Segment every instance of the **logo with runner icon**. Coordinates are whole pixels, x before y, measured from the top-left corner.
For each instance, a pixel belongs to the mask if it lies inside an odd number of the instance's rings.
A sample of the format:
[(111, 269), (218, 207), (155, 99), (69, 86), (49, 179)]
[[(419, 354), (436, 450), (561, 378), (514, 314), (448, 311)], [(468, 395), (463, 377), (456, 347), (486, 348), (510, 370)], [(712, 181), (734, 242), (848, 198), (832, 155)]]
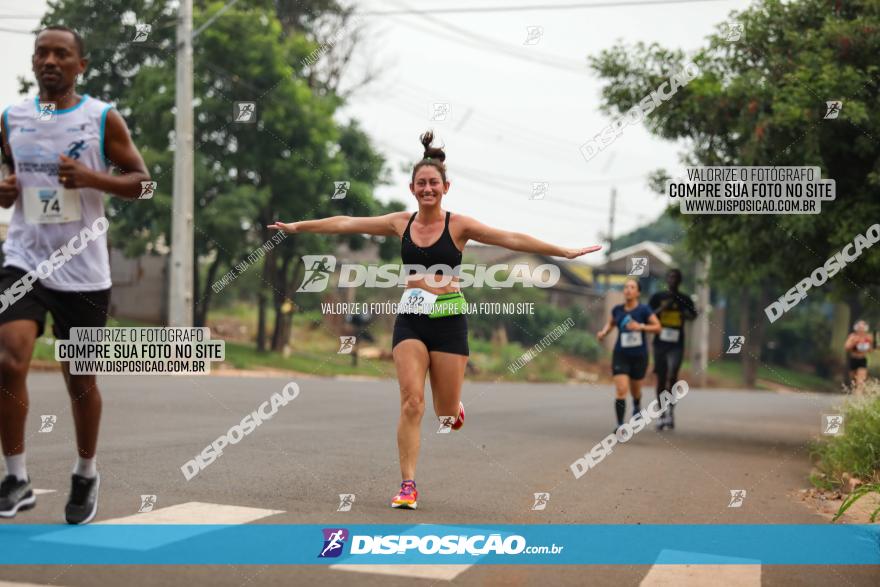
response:
[(534, 493), (534, 503), (530, 510), (534, 511), (540, 511), (545, 509), (550, 498), (550, 494), (545, 492), (543, 493)]
[(256, 123), (256, 106), (255, 102), (235, 102), (234, 115), (234, 122), (239, 123)]
[(633, 257), (629, 258), (630, 269), (628, 273), (629, 276), (642, 276), (647, 274), (648, 270), (648, 258), (644, 257)]
[(742, 489), (735, 489), (730, 491), (730, 500), (727, 508), (740, 508), (743, 504), (746, 497), (746, 490)]
[(70, 143), (66, 155), (67, 156), (73, 159), (78, 160), (80, 156), (81, 151), (87, 148), (85, 140), (78, 140)]
[(332, 255), (303, 255), (302, 259), (305, 267), (305, 271), (302, 283), (297, 290), (297, 292), (321, 292), (325, 290), (329, 282), (329, 277), (335, 269), (336, 263), (336, 257)]
[(141, 43), (147, 41), (152, 28), (151, 24), (145, 23), (139, 23), (135, 25), (135, 31), (132, 40), (133, 43)]
[(532, 182), (532, 191), (529, 199), (534, 200), (543, 200), (549, 194), (550, 190), (549, 182), (545, 182)]
[(445, 434), (449, 433), (452, 429), (452, 427), (457, 420), (457, 416), (439, 416), (440, 426), (436, 433), (441, 434)]
[(153, 181), (141, 181), (141, 193), (138, 197), (138, 199), (150, 199), (153, 197), (155, 190), (157, 186), (157, 182)]
[(38, 432), (43, 433), (48, 433), (52, 431), (57, 420), (57, 415), (41, 415), (41, 423)]
[(745, 336), (729, 336), (729, 347), (726, 352), (726, 354), (739, 354), (744, 346)]
[(340, 503), (337, 509), (338, 512), (346, 512), (351, 511), (353, 504), (355, 500), (355, 494), (339, 494)]
[(144, 513), (151, 512), (154, 508), (157, 502), (157, 495), (141, 495), (141, 504), (138, 510), (138, 513)]
[(826, 112), (823, 119), (837, 119), (842, 109), (842, 101), (834, 100), (836, 101), (826, 101)]
[(431, 108), (429, 117), (431, 121), (436, 121), (441, 122), (446, 120), (450, 113), (450, 104), (443, 102), (441, 103), (433, 103)]
[(322, 530), (324, 538), (323, 543), (323, 547), (317, 558), (334, 558), (340, 556), (344, 548), (344, 544), (349, 536), (349, 530), (342, 528), (326, 528)]
[(534, 45), (538, 44), (541, 40), (543, 36), (544, 31), (544, 27), (539, 25), (534, 25), (532, 26), (527, 26), (527, 35), (526, 39), (523, 44), (526, 45)]
[(343, 199), (345, 198), (350, 187), (350, 181), (334, 181), (334, 192), (330, 199)]
[(726, 30), (726, 41), (731, 42), (735, 42), (740, 40), (743, 34), (744, 27), (742, 23), (737, 21), (731, 21), (722, 23), (722, 28)]
[(341, 336), (340, 339), (340, 347), (337, 354), (351, 354), (355, 344), (356, 344), (356, 336)]
[(822, 414), (822, 435), (839, 435), (843, 433), (844, 429), (844, 416), (841, 414)]
[(39, 102), (36, 117), (39, 122), (54, 122), (56, 119), (57, 104), (53, 102)]

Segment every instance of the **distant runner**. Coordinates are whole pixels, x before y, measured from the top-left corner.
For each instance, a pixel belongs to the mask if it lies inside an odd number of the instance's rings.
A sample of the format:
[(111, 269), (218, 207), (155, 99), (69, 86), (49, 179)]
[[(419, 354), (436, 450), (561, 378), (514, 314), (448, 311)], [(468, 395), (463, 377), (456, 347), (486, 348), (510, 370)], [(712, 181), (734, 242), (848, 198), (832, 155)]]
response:
[(658, 333), (661, 328), (659, 321), (648, 306), (639, 303), (640, 285), (636, 279), (631, 278), (626, 280), (623, 291), (625, 302), (614, 307), (606, 325), (597, 335), (600, 341), (614, 328), (618, 328), (619, 332), (612, 359), (612, 369), (615, 388), (615, 412), (617, 420), (616, 432), (624, 423), (626, 408), (626, 397), (628, 392), (633, 396), (633, 417), (640, 413), (641, 385), (647, 371), (649, 356), (645, 333)]
[[(662, 391), (671, 391), (672, 387), (678, 380), (679, 370), (683, 360), (685, 341), (685, 321), (694, 319), (698, 316), (691, 298), (678, 290), (683, 277), (679, 269), (670, 269), (667, 273), (666, 279), (668, 290), (654, 294), (649, 301), (649, 305), (659, 320), (661, 327), (660, 333), (653, 340), (656, 381), (656, 392), (658, 400)], [(674, 429), (674, 404), (670, 404), (657, 423), (657, 429), (662, 430), (666, 428)]]
[(863, 320), (858, 320), (853, 327), (853, 331), (848, 337), (845, 343), (845, 348), (848, 354), (849, 380), (855, 394), (859, 395), (863, 393), (864, 389), (864, 385), (867, 378), (867, 355), (873, 348), (873, 338), (870, 333), (868, 324)]

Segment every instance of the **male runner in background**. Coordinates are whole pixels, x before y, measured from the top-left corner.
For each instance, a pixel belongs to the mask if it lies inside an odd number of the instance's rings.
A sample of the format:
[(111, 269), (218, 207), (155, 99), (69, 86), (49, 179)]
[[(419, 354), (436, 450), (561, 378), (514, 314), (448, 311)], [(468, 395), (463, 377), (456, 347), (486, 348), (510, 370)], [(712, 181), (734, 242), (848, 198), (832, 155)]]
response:
[[(104, 192), (128, 199), (138, 199), (149, 176), (122, 117), (110, 105), (75, 91), (76, 80), (88, 65), (81, 36), (66, 27), (47, 27), (36, 35), (32, 65), (40, 94), (2, 111), (3, 152), (12, 159), (13, 173), (0, 181), (0, 207), (15, 207), (4, 247), (4, 265), (0, 272), (0, 435), (7, 475), (0, 484), (0, 516), (9, 517), (36, 504), (25, 462), (25, 425), (28, 408), (26, 379), (35, 342), (44, 330), (47, 311), (53, 316), (55, 338), (68, 340), (71, 327), (103, 327), (106, 323), (111, 284), (104, 209)], [(61, 364), (72, 407), (78, 453), (64, 516), (69, 524), (88, 523), (96, 515), (99, 483), (95, 457), (102, 403), (94, 375), (72, 375), (66, 361)], [(111, 175), (110, 164), (119, 168), (120, 175)], [(62, 263), (58, 263), (60, 250), (66, 251)], [(104, 228), (94, 234), (96, 225)]]
[[(678, 291), (683, 277), (679, 269), (669, 269), (666, 278), (668, 290), (656, 293), (650, 298), (649, 305), (660, 321), (662, 331), (653, 338), (655, 369), (657, 384), (656, 388), (658, 400), (662, 391), (670, 391), (677, 380), (684, 353), (684, 322), (695, 318), (697, 313), (689, 296)], [(674, 429), (674, 407), (671, 403), (657, 423), (658, 431), (667, 428)]]

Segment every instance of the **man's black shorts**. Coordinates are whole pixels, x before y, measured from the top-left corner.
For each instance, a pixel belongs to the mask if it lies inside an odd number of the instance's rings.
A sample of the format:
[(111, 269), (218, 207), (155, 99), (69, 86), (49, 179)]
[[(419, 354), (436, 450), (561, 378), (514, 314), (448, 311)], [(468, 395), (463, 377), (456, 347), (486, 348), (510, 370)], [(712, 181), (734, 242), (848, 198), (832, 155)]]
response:
[[(37, 280), (32, 284), (33, 288), (23, 296), (12, 303), (0, 313), (0, 324), (18, 320), (32, 320), (38, 323), (38, 337), (44, 333), (47, 312), (51, 313), (53, 320), (53, 333), (56, 338), (62, 340), (69, 339), (70, 329), (74, 327), (105, 327), (107, 320), (111, 289), (97, 291), (75, 292), (63, 291), (46, 288)], [(0, 268), (0, 296), (28, 272), (12, 266)]]
[(654, 373), (675, 378), (677, 380), (678, 375), (683, 359), (684, 346), (674, 346), (654, 344)]

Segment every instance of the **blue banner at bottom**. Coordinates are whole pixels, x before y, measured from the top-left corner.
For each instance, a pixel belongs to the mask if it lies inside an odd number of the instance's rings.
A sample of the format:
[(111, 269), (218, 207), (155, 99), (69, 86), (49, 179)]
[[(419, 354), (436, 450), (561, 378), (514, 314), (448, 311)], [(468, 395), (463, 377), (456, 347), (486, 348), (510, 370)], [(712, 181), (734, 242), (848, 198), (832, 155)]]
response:
[(94, 564), (98, 565), (201, 564), (305, 565), (324, 564), (453, 564), (608, 565), (693, 564), (834, 565), (880, 565), (880, 525), (430, 525), (150, 525), (95, 525), (77, 527), (46, 525), (5, 525), (0, 528), (0, 564)]

